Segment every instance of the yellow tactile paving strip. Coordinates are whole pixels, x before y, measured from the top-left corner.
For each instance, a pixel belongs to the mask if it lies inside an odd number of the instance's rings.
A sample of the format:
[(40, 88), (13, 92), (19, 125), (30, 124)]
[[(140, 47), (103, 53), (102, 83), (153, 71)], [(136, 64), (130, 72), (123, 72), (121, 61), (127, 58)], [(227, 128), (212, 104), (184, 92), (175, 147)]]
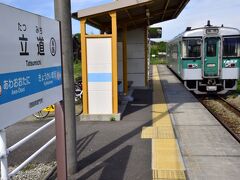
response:
[(181, 170), (177, 171), (179, 170), (153, 170), (153, 180), (168, 179), (172, 179), (176, 180), (174, 179), (184, 180), (186, 179), (185, 176), (184, 172)]
[(165, 102), (165, 99), (163, 93), (157, 68), (156, 66), (153, 66), (153, 94), (152, 117), (153, 119), (151, 127), (143, 127), (141, 137), (144, 138), (152, 138), (152, 180), (169, 179), (174, 180), (179, 179), (183, 180), (186, 179), (184, 171), (185, 170), (179, 149), (174, 133), (171, 120), (168, 112), (168, 108)]
[(160, 126), (158, 127), (143, 127), (142, 132), (142, 137), (140, 138), (144, 138), (147, 139), (145, 138), (160, 139), (173, 139), (175, 138), (173, 130), (171, 126)]
[(183, 167), (181, 159), (178, 157), (180, 156), (177, 144), (175, 139), (153, 139), (152, 141), (152, 145), (153, 149), (152, 154), (153, 158), (152, 159), (152, 168), (155, 170), (184, 170)]

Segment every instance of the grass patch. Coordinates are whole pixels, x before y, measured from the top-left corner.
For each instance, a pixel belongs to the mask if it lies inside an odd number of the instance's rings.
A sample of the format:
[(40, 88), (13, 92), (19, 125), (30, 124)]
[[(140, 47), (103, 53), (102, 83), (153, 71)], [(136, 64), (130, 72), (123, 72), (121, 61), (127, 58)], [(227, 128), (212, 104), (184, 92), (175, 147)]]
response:
[(81, 64), (79, 61), (78, 63), (74, 63), (74, 80), (77, 80), (82, 79), (82, 73), (81, 75), (82, 71)]
[(113, 121), (111, 122), (116, 121), (116, 117), (112, 116), (110, 119), (110, 121)]
[(236, 93), (240, 94), (240, 80), (238, 80), (237, 88)]
[(229, 95), (229, 97), (235, 98), (240, 95), (240, 80), (238, 80), (237, 85), (237, 89), (236, 90), (231, 92)]
[(33, 169), (37, 167), (37, 164), (33, 164), (31, 163), (29, 164), (22, 169), (23, 172), (25, 172)]
[(151, 58), (150, 63), (151, 65), (162, 64), (167, 64), (166, 58), (162, 57), (160, 58), (156, 57), (158, 58)]

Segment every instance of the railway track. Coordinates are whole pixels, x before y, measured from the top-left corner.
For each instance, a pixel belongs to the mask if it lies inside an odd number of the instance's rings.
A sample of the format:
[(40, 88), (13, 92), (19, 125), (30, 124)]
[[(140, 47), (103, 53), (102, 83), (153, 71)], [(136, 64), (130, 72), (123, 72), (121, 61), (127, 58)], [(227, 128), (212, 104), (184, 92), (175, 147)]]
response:
[(199, 99), (200, 101), (218, 120), (232, 135), (240, 144), (240, 109), (227, 101), (223, 98), (219, 96), (217, 96), (215, 97), (201, 98)]
[(226, 100), (224, 98), (220, 96), (218, 96), (219, 100), (220, 100), (224, 103), (222, 104), (226, 104), (226, 107), (230, 108), (232, 111), (236, 111), (234, 112), (240, 116), (240, 108), (238, 107), (237, 107)]

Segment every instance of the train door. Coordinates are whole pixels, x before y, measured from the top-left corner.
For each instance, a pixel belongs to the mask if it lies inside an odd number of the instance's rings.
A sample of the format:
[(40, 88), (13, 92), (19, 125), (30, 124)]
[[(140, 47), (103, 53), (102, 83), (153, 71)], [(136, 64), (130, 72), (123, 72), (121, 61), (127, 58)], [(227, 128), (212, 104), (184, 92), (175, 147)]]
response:
[(178, 61), (177, 59), (178, 65), (178, 74), (181, 75), (182, 69), (182, 65), (181, 52), (182, 46), (181, 48), (181, 44), (179, 41), (177, 47), (178, 48), (177, 51), (177, 57)]
[(204, 77), (215, 77), (219, 76), (219, 62), (220, 44), (220, 38), (218, 37), (207, 37), (205, 38), (204, 49)]

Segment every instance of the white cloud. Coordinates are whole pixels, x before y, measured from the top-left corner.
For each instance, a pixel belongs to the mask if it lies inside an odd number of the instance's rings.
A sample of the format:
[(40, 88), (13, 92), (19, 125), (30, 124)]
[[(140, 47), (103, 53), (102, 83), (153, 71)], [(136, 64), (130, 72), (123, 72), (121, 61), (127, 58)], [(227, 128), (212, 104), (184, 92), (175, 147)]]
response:
[(162, 26), (163, 28), (163, 40), (169, 40), (183, 31), (189, 26), (194, 28), (199, 27), (206, 25), (208, 19), (209, 20), (210, 20), (212, 25), (216, 25), (219, 26), (223, 24), (226, 26), (233, 27), (240, 29), (240, 21), (238, 20), (240, 9), (240, 1), (238, 0), (220, 0), (216, 1), (210, 0), (191, 0), (184, 10), (182, 12), (177, 19), (157, 24), (154, 26)]

